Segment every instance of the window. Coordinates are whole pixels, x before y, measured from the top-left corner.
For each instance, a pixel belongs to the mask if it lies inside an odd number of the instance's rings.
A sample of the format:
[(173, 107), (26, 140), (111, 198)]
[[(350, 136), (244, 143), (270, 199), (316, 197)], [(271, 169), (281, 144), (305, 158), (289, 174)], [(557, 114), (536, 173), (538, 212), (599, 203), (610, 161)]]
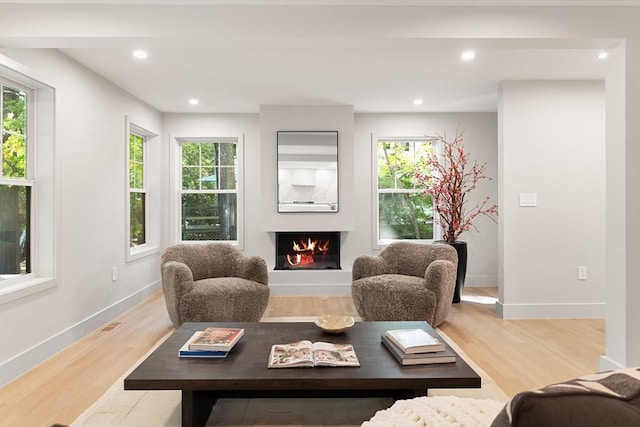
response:
[(28, 94), (26, 90), (4, 81), (0, 81), (0, 103), (2, 114), (2, 149), (0, 153), (1, 162), (0, 175), (0, 276), (8, 278), (15, 275), (23, 275), (31, 273), (31, 215), (33, 176), (28, 164), (32, 162), (32, 155), (28, 148), (30, 135), (28, 135), (27, 125), (30, 118), (28, 111)]
[(126, 260), (131, 261), (159, 251), (160, 241), (159, 192), (158, 193), (160, 175), (159, 170), (159, 144), (157, 144), (158, 134), (135, 124), (126, 117), (127, 149), (127, 192), (127, 247)]
[(433, 239), (433, 202), (431, 196), (422, 194), (424, 189), (417, 187), (414, 177), (415, 168), (432, 152), (432, 145), (430, 140), (417, 138), (378, 138), (375, 143), (376, 157), (377, 184), (375, 201), (377, 214), (376, 231), (378, 245), (395, 240), (428, 240)]
[(1, 118), (0, 131), (1, 135), (0, 158), (0, 305), (55, 286), (55, 243), (57, 199), (55, 189), (54, 160), (55, 88), (45, 83), (47, 79), (21, 64), (0, 54), (0, 106)]
[(238, 138), (215, 139), (201, 140), (181, 140), (181, 176), (180, 205), (181, 241), (238, 241), (238, 220), (239, 216), (238, 195)]
[(146, 243), (146, 217), (145, 213), (146, 209), (145, 168), (145, 156), (146, 144), (145, 137), (132, 132), (129, 135), (129, 220), (130, 227), (129, 240), (130, 247), (134, 247)]

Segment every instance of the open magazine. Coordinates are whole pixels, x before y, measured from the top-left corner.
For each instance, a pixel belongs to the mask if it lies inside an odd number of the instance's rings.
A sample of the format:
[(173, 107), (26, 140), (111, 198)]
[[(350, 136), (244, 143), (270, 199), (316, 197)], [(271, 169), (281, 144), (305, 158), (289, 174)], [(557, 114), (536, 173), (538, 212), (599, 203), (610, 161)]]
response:
[(276, 344), (272, 346), (269, 358), (268, 368), (308, 367), (319, 366), (350, 367), (359, 367), (360, 365), (354, 349), (351, 344), (335, 344), (324, 342), (317, 342), (313, 343), (307, 339), (302, 341), (286, 344)]

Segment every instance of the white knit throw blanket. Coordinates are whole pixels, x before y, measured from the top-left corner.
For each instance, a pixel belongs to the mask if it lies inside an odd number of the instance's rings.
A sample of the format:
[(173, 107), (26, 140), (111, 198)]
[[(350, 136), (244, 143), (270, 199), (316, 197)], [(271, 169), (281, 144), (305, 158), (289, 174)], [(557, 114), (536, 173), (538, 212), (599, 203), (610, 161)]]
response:
[(420, 397), (412, 399), (396, 401), (389, 409), (378, 411), (370, 420), (363, 423), (361, 427), (477, 427), (488, 427), (505, 404), (496, 400), (467, 398), (450, 396), (435, 396), (433, 397)]

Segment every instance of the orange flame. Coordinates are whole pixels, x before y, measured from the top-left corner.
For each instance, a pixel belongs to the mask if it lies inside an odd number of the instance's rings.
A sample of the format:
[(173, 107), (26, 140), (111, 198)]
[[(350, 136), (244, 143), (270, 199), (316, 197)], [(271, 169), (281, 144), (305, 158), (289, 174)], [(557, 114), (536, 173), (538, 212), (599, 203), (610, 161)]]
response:
[(309, 237), (305, 243), (302, 239), (299, 243), (295, 241), (292, 244), (293, 254), (286, 254), (287, 262), (292, 266), (307, 265), (315, 263), (314, 256), (317, 250), (320, 254), (320, 255), (324, 257), (329, 248), (329, 240), (323, 241), (313, 240)]

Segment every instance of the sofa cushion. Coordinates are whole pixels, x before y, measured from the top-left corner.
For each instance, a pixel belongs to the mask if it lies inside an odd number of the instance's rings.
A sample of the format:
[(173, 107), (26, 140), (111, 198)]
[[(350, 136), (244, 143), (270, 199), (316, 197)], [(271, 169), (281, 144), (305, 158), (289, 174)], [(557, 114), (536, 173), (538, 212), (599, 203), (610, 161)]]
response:
[(640, 426), (640, 368), (629, 368), (580, 377), (564, 382), (517, 394), (508, 402), (492, 423), (490, 427), (524, 427), (543, 426), (547, 427), (596, 426), (601, 427)]

